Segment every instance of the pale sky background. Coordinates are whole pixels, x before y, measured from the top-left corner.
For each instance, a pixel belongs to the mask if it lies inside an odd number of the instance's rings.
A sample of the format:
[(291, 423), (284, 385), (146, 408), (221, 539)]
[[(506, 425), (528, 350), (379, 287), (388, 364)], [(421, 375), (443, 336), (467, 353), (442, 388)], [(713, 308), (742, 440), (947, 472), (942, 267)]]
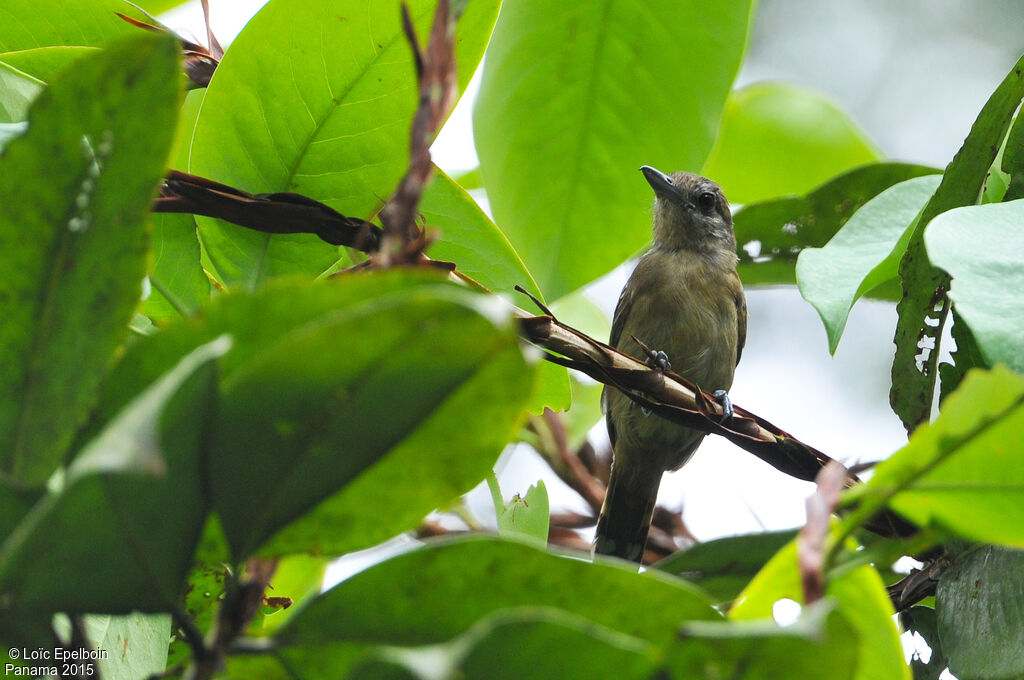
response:
[[(981, 106), (1024, 49), (1024, 4), (1011, 0), (905, 0), (897, 4), (887, 0), (761, 0), (739, 87), (758, 80), (783, 79), (817, 89), (832, 97), (890, 158), (944, 167), (961, 144)], [(903, 428), (887, 406), (896, 314), (892, 304), (861, 301), (855, 306), (835, 357), (828, 355), (825, 332), (815, 311), (791, 288), (747, 289), (750, 318), (747, 345), (731, 393), (734, 401), (840, 460), (851, 462), (884, 459), (906, 442)], [(796, 526), (804, 522), (804, 501), (812, 486), (785, 476), (720, 438), (710, 436), (682, 472), (666, 476), (659, 498), (670, 507), (684, 506), (687, 525), (700, 538)], [(471, 109), (477, 85), (476, 78), (433, 147), (435, 161), (451, 175), (477, 165), (472, 142)], [(543, 476), (552, 495), (553, 510), (568, 498), (563, 486), (530, 451), (506, 451), (498, 465), (506, 499)], [(256, 0), (212, 1), (212, 26), (225, 46), (263, 3)], [(415, 543), (400, 537), (386, 546), (343, 558), (329, 570), (328, 583), (336, 582), (386, 555)], [(201, 10), (197, 2), (161, 17), (172, 28), (185, 35), (204, 36)], [(630, 268), (619, 268), (590, 290), (591, 296), (610, 313)], [(493, 518), (489, 494), (480, 487), (470, 494), (471, 505), (483, 519)]]

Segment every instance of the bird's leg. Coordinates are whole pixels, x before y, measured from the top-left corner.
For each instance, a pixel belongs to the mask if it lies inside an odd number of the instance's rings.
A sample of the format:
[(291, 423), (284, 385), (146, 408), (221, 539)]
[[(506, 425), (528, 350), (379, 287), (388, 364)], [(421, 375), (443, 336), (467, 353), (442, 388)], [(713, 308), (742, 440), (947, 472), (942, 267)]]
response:
[(720, 390), (713, 391), (712, 396), (718, 401), (722, 408), (723, 414), (719, 421), (721, 423), (727, 422), (733, 417), (734, 411), (731, 400), (728, 395), (727, 390)]

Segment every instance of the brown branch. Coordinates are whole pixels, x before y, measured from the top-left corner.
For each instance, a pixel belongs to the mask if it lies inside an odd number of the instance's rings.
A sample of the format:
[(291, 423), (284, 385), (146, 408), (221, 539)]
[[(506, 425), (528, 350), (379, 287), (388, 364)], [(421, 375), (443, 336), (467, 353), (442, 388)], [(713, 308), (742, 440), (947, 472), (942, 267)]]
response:
[(571, 488), (582, 497), (596, 516), (600, 511), (605, 497), (605, 490), (602, 484), (594, 478), (575, 454), (569, 450), (567, 434), (560, 416), (549, 408), (545, 408), (540, 420), (550, 435), (551, 445), (540, 452), (554, 472)]
[(381, 232), (380, 228), (362, 219), (346, 217), (324, 204), (302, 195), (291, 193), (253, 194), (201, 177), (170, 169), (160, 189), (160, 194), (151, 207), (153, 212), (176, 213), (188, 213), (221, 219), (260, 232), (276, 234), (314, 233), (327, 243), (352, 247), (365, 252), (371, 252), (379, 248)]
[(922, 569), (912, 569), (908, 575), (899, 581), (887, 587), (887, 591), (897, 613), (905, 611), (918, 602), (931, 595), (935, 595), (938, 581), (951, 563), (947, 555), (942, 552), (926, 559)]
[(188, 77), (196, 87), (204, 88), (208, 86), (210, 81), (224, 54), (223, 49), (214, 35), (210, 26), (208, 0), (202, 0), (203, 9), (209, 48), (181, 37), (155, 20), (152, 24), (132, 18), (119, 12), (115, 14), (121, 19), (141, 29), (153, 32), (170, 34), (177, 38), (182, 47), (183, 57), (183, 69)]
[(581, 529), (591, 527), (595, 525), (597, 521), (597, 517), (592, 514), (582, 514), (570, 511), (555, 513), (550, 513), (549, 520), (551, 527), (555, 527), (567, 529)]
[[(533, 317), (517, 309), (522, 337), (548, 350), (546, 358), (550, 361), (582, 372), (600, 382), (617, 388), (637, 403), (671, 421), (710, 433), (722, 436), (788, 475), (812, 482), (820, 470), (834, 460), (822, 452), (800, 441), (762, 418), (734, 404), (734, 416), (722, 423), (722, 408), (715, 399), (678, 374), (651, 370), (646, 364), (582, 333), (548, 315)], [(891, 511), (882, 511), (864, 526), (870, 530), (887, 537), (910, 536), (917, 528)], [(861, 481), (847, 470), (844, 486), (853, 486)]]
[(381, 210), (380, 219), (384, 229), (383, 246), (374, 257), (379, 266), (386, 266), (392, 262), (417, 262), (429, 241), (416, 223), (417, 208), (424, 188), (431, 177), (433, 169), (429, 147), (444, 120), (453, 107), (458, 95), (454, 52), (455, 20), (449, 10), (449, 0), (440, 0), (437, 5), (426, 50), (421, 49), (407, 6), (403, 2), (402, 9), (403, 29), (412, 48), (418, 82), (419, 102), (410, 131), (410, 157), (409, 166), (396, 191)]

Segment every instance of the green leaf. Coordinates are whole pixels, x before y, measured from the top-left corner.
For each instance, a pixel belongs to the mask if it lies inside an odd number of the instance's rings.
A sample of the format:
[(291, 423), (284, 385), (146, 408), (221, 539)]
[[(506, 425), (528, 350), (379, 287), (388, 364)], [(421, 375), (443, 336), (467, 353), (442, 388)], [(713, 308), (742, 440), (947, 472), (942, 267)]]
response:
[(436, 167), (433, 180), (426, 189), (419, 207), (427, 228), (439, 230), (438, 240), (429, 247), (429, 255), (433, 258), (457, 263), (457, 271), (467, 275), (491, 291), (511, 296), (517, 284), (543, 300), (535, 281), (505, 236), (480, 208), (469, 194)]
[(991, 364), (985, 360), (970, 329), (955, 307), (952, 310), (953, 325), (951, 331), (951, 337), (956, 346), (955, 350), (950, 353), (950, 361), (939, 363), (940, 379), (940, 409), (946, 397), (958, 387), (969, 370), (973, 368), (990, 368)]
[[(187, 584), (184, 589), (184, 603), (182, 609), (199, 631), (205, 635), (210, 632), (218, 606), (224, 597), (225, 585), (229, 572), (224, 564), (213, 564), (201, 563), (193, 566), (188, 576)], [(172, 667), (186, 663), (192, 656), (192, 650), (182, 632), (176, 627), (167, 652), (167, 666)]]
[(740, 258), (739, 271), (745, 285), (795, 283), (794, 266), (803, 247), (823, 247), (856, 211), (871, 199), (895, 184), (923, 175), (934, 174), (936, 170), (923, 166), (899, 163), (875, 163), (848, 171), (830, 180), (802, 197), (786, 197), (748, 205), (737, 211), (734, 219)]
[[(297, 192), (321, 201), (348, 216), (369, 217), (394, 190), (407, 165), (409, 130), (417, 102), (415, 72), (411, 50), (401, 28), (400, 6), (389, 0), (277, 0), (266, 5), (235, 39), (208, 86), (192, 142), (190, 171), (251, 192)], [(255, 287), (274, 275), (290, 273), (319, 274), (338, 260), (340, 250), (311, 235), (270, 235), (202, 217), (199, 221), (202, 241), (221, 281)], [(500, 3), (494, 0), (470, 3), (458, 24), (456, 47), (460, 86), (465, 86), (483, 52)], [(417, 0), (408, 4), (419, 36), (426, 36), (436, 2)]]
[[(434, 508), (448, 503), (483, 478), (515, 427), (534, 379), (532, 366), (525, 365), (514, 327), (488, 322), (477, 310), (503, 318), (497, 301), (448, 283), (439, 271), (397, 270), (341, 277), (319, 283), (283, 280), (255, 293), (220, 295), (197, 319), (177, 323), (132, 345), (104, 384), (92, 427), (100, 427), (123, 405), (124, 395), (135, 393), (195, 345), (229, 332), (236, 344), (221, 366), (228, 414), (222, 414), (218, 438), (227, 448), (214, 454), (220, 503), (232, 520), (230, 533), (237, 543), (281, 528), (280, 522), (308, 516), (269, 546), (287, 555), (286, 540), (329, 554), (367, 547), (408, 529)], [(343, 387), (342, 375), (361, 366), (377, 397), (393, 399), (386, 409), (368, 398), (358, 401), (359, 409), (345, 407), (343, 391), (312, 404), (322, 390)], [(287, 393), (295, 398), (268, 422), (252, 422), (253, 432), (273, 431), (251, 454), (242, 445), (254, 436), (243, 430), (272, 404), (284, 401)], [(237, 392), (238, 387), (271, 379), (270, 369), (287, 373), (267, 389), (279, 396)], [(388, 348), (375, 332), (399, 333), (405, 323), (413, 335), (381, 357)], [(299, 350), (307, 342), (320, 354), (287, 356), (288, 348)], [(327, 372), (304, 383), (297, 379), (318, 367)], [(243, 428), (238, 441), (228, 436), (228, 426)], [(273, 476), (283, 465), (294, 474), (286, 479)], [(330, 475), (309, 480), (325, 464)], [(329, 444), (333, 453), (325, 459), (316, 456)], [(462, 386), (445, 399), (435, 391), (451, 389)], [(293, 493), (292, 486), (310, 480), (310, 486)], [(271, 458), (265, 469), (255, 465), (264, 455)], [(410, 370), (410, 377), (390, 375), (392, 370)], [(323, 437), (351, 437), (351, 441), (317, 438), (320, 430)], [(299, 514), (285, 518), (284, 505)], [(359, 474), (376, 460), (372, 474)], [(437, 380), (420, 394), (418, 385)], [(289, 433), (287, 418), (292, 418), (297, 428)], [(360, 392), (360, 385), (352, 383), (350, 396)], [(290, 451), (297, 457), (290, 461), (281, 451)], [(349, 412), (334, 420), (335, 409)], [(439, 314), (436, 321), (426, 319), (432, 311)], [(344, 319), (360, 320), (345, 328)], [(271, 442), (282, 446), (275, 456)]]
[(124, 616), (88, 615), (84, 617), (86, 637), (96, 650), (106, 650), (107, 657), (94, 662), (99, 676), (106, 680), (134, 680), (162, 672), (167, 668), (168, 644), (171, 628), (171, 615), (146, 615), (135, 612)]
[(683, 624), (680, 633), (680, 641), (670, 648), (669, 663), (679, 678), (692, 678), (694, 669), (699, 669), (703, 678), (743, 678), (747, 680), (785, 678), (789, 680), (821, 678), (823, 669), (828, 668), (828, 678), (856, 678), (858, 636), (851, 624), (826, 601), (807, 608), (796, 623), (782, 627), (770, 621), (693, 622)]
[(957, 678), (1024, 678), (1024, 552), (1012, 551), (992, 546), (982, 546), (960, 556), (940, 579), (936, 595), (936, 609), (938, 616), (938, 633), (951, 671)]
[(25, 489), (13, 487), (0, 478), (0, 545), (5, 540), (18, 524), (28, 513), (44, 492), (40, 489)]
[(65, 68), (74, 61), (86, 56), (95, 54), (99, 48), (90, 46), (70, 46), (56, 45), (3, 53), (0, 57), (4, 63), (41, 81), (47, 83), (56, 78), (61, 70)]
[(658, 570), (681, 577), (699, 586), (714, 597), (719, 604), (733, 601), (750, 581), (779, 550), (793, 539), (795, 534), (793, 530), (780, 531), (726, 537), (698, 544), (662, 560), (653, 566)]
[(845, 327), (849, 312), (856, 300), (883, 283), (896, 277), (899, 260), (902, 256), (917, 216), (938, 185), (941, 177), (932, 175), (907, 180), (888, 188), (861, 207), (823, 248), (806, 248), (798, 255), (796, 274), (801, 294), (819, 313), (827, 332), (830, 352), (834, 354)]
[(479, 620), (509, 607), (552, 607), (589, 620), (605, 628), (663, 646), (675, 638), (679, 623), (689, 620), (711, 620), (718, 617), (702, 595), (680, 581), (652, 573), (637, 575), (634, 571), (613, 564), (594, 564), (563, 558), (523, 544), (482, 536), (438, 542), (379, 564), (339, 584), (312, 602), (279, 633), (276, 654), (285, 664), (299, 663), (314, 650), (338, 674), (374, 645), (420, 645), (444, 642), (472, 627)]
[(726, 105), (717, 142), (701, 173), (721, 184), (731, 202), (750, 203), (788, 194), (802, 194), (843, 171), (881, 159), (881, 154), (854, 122), (829, 99), (815, 91), (788, 83), (757, 83), (731, 93)]
[(299, 554), (294, 554), (280, 558), (269, 588), (267, 592), (268, 597), (289, 598), (293, 603), (286, 608), (282, 605), (262, 610), (249, 626), (248, 634), (265, 636), (274, 634), (278, 630), (309, 601), (321, 593), (325, 572), (332, 558)]
[(176, 364), (180, 358), (198, 346), (226, 333), (234, 339), (233, 351), (222, 361), (222, 375), (227, 376), (247, 365), (283, 335), (334, 312), (342, 310), (371, 298), (418, 286), (437, 286), (445, 277), (439, 272), (408, 271), (396, 270), (369, 275), (351, 276), (316, 284), (285, 279), (264, 291), (248, 294), (239, 293), (222, 295), (213, 300), (202, 316), (188, 322), (179, 321), (159, 333), (131, 345), (103, 383), (96, 409), (82, 436), (94, 436), (132, 397)]
[[(836, 603), (837, 610), (856, 633), (857, 649), (854, 678), (858, 680), (877, 680), (910, 679), (897, 629), (892, 619), (894, 612), (883, 583), (877, 571), (869, 565), (865, 565), (827, 581), (825, 595)], [(793, 541), (773, 557), (742, 593), (737, 603), (728, 613), (732, 620), (764, 619), (772, 617), (774, 604), (779, 600), (788, 598), (799, 603), (803, 598), (797, 561), (796, 542)]]
[(667, 171), (700, 169), (711, 147), (721, 112), (745, 48), (752, 2), (683, 4), (669, 0), (561, 4), (556, 7), (545, 0), (522, 0), (504, 4), (488, 53), (474, 115), (474, 131), (481, 172), (495, 218), (549, 299), (555, 299), (602, 275), (638, 251), (649, 240), (651, 192), (636, 168), (648, 163)]
[(918, 605), (900, 613), (900, 622), (907, 631), (911, 631), (921, 637), (930, 649), (931, 654), (927, 663), (917, 654), (911, 658), (910, 665), (914, 680), (939, 680), (948, 665), (937, 632), (937, 616), (934, 608)]
[(1018, 434), (1024, 426), (1024, 378), (1001, 366), (990, 371), (976, 370), (970, 371), (958, 390), (947, 398), (938, 419), (917, 429), (905, 447), (877, 466), (874, 476), (847, 499), (859, 501), (858, 510), (845, 521), (854, 522), (886, 502), (897, 512), (920, 526), (937, 525), (976, 540), (1024, 546), (1024, 468), (1019, 463), (1020, 450)]
[(43, 88), (42, 82), (0, 61), (0, 123), (13, 123), (25, 120), (31, 103)]
[(1024, 299), (1017, 293), (1024, 289), (1024, 234), (1019, 227), (1024, 217), (1024, 200), (952, 209), (936, 217), (925, 232), (924, 239), (929, 259), (936, 266), (945, 270), (953, 278), (949, 295), (960, 317), (967, 323), (988, 364), (1004, 363), (1020, 373), (1024, 373), (1024, 339), (1021, 322), (1024, 317)]
[(467, 491), (485, 476), (516, 429), (534, 378), (520, 350), (516, 325), (500, 301), (453, 286), (440, 286), (372, 296), (287, 331), (283, 330), (248, 364), (224, 378), (210, 471), (214, 502), (235, 557), (249, 556), (283, 528), (261, 551), (267, 555), (305, 551), (330, 554), (372, 545), (412, 526), (432, 510)]
[(0, 619), (25, 612), (116, 613), (165, 611), (174, 604), (183, 584), (207, 509), (200, 476), (202, 439), (215, 394), (214, 361), (231, 347), (229, 338), (221, 338), (197, 349), (133, 400), (83, 451), (68, 468), (64, 488), (41, 499), (0, 548)]
[(513, 537), (519, 536), (538, 541), (540, 545), (546, 545), (549, 531), (549, 504), (547, 491), (543, 480), (538, 480), (537, 484), (530, 486), (524, 497), (516, 493), (508, 503), (504, 504), (497, 516), (497, 523), (499, 531), (502, 535)]
[(192, 215), (161, 213), (152, 216), (153, 227), (152, 242), (153, 259), (149, 279), (153, 290), (142, 307), (143, 313), (158, 324), (183, 316), (189, 316), (210, 299), (210, 282), (200, 265), (201, 251), (197, 236), (195, 219)]
[(147, 12), (154, 15), (163, 13), (170, 9), (177, 7), (186, 3), (189, 0), (133, 0), (133, 4), (135, 4)]
[(139, 30), (116, 16), (117, 11), (140, 19), (145, 17), (122, 0), (63, 0), (59, 3), (42, 3), (31, 0), (6, 0), (0, 10), (0, 52), (11, 52), (49, 45), (79, 45), (100, 46), (116, 36), (130, 33), (136, 35)]
[[(495, 669), (500, 667), (501, 677), (559, 680), (577, 678), (581, 680), (603, 677), (613, 668), (616, 680), (631, 678), (643, 680), (653, 677), (658, 665), (659, 652), (642, 640), (613, 631), (585, 619), (558, 610), (533, 607), (522, 607), (500, 611), (479, 621), (464, 633), (443, 644), (416, 648), (382, 647), (354, 666), (346, 678), (400, 680), (427, 677), (491, 680), (495, 677)], [(315, 674), (317, 666), (313, 658), (307, 657), (290, 666), (300, 674)]]
[(138, 301), (146, 260), (145, 218), (171, 144), (180, 88), (178, 47), (170, 37), (141, 36), (119, 43), (77, 63), (38, 97), (31, 111), (29, 131), (9, 142), (0, 161), (0, 286), (4, 293), (0, 298), (0, 353), (5, 359), (0, 375), (0, 470), (28, 483), (40, 483), (52, 473), (93, 400), (96, 385), (123, 337)]
[[(613, 669), (616, 680), (650, 678), (657, 667), (658, 651), (642, 640), (610, 630), (585, 619), (555, 610), (526, 607), (499, 612), (482, 620), (463, 634), (445, 645), (443, 650), (449, 661), (450, 676), (472, 680), (490, 680), (495, 677), (495, 668), (500, 667), (502, 677), (558, 680), (565, 679), (588, 680), (604, 676)], [(429, 670), (432, 658), (406, 654), (407, 666), (412, 670)], [(396, 657), (405, 660), (399, 652)]]
[(946, 169), (941, 183), (923, 210), (900, 264), (899, 273), (903, 294), (897, 307), (899, 318), (894, 338), (896, 353), (893, 364), (890, 404), (909, 432), (929, 420), (933, 398), (940, 341), (948, 310), (945, 294), (949, 286), (949, 276), (930, 263), (924, 244), (925, 229), (936, 216), (954, 208), (977, 203), (986, 177), (1024, 93), (1024, 58), (1022, 56), (986, 103), (962, 146)]
[[(159, 323), (193, 312), (210, 299), (210, 282), (201, 265), (201, 250), (198, 238), (195, 217), (187, 214), (155, 213), (151, 219), (153, 226), (151, 251), (154, 255), (149, 275), (153, 293), (143, 302), (142, 313)], [(189, 144), (203, 98), (204, 88), (187, 92), (182, 108), (182, 114), (179, 118), (176, 145), (171, 164), (174, 169), (188, 167)]]
[(123, 0), (69, 0), (65, 2), (36, 2), (32, 0), (6, 0), (0, 9), (0, 60), (12, 67), (44, 82), (50, 82), (60, 69), (118, 37), (138, 37), (141, 32), (118, 16), (117, 12), (143, 20), (146, 16)]

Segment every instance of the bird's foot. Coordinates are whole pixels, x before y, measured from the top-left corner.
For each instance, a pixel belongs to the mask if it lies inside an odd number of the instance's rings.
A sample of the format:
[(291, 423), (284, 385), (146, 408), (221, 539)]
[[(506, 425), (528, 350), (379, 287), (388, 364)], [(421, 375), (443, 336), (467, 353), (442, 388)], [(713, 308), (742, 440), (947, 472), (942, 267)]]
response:
[[(646, 364), (653, 370), (664, 372), (668, 372), (672, 370), (671, 364), (666, 353), (660, 350), (653, 350), (641, 344), (641, 348), (646, 352), (647, 356)], [(644, 417), (649, 417), (652, 413), (651, 409), (641, 406), (641, 411)]]
[(723, 414), (719, 421), (721, 423), (726, 423), (733, 417), (734, 411), (731, 399), (729, 398), (727, 390), (716, 390), (711, 395), (718, 401), (722, 408)]
[(672, 367), (667, 355), (664, 351), (658, 350), (649, 350), (648, 348), (646, 364), (652, 369), (664, 372), (668, 372), (672, 370)]

